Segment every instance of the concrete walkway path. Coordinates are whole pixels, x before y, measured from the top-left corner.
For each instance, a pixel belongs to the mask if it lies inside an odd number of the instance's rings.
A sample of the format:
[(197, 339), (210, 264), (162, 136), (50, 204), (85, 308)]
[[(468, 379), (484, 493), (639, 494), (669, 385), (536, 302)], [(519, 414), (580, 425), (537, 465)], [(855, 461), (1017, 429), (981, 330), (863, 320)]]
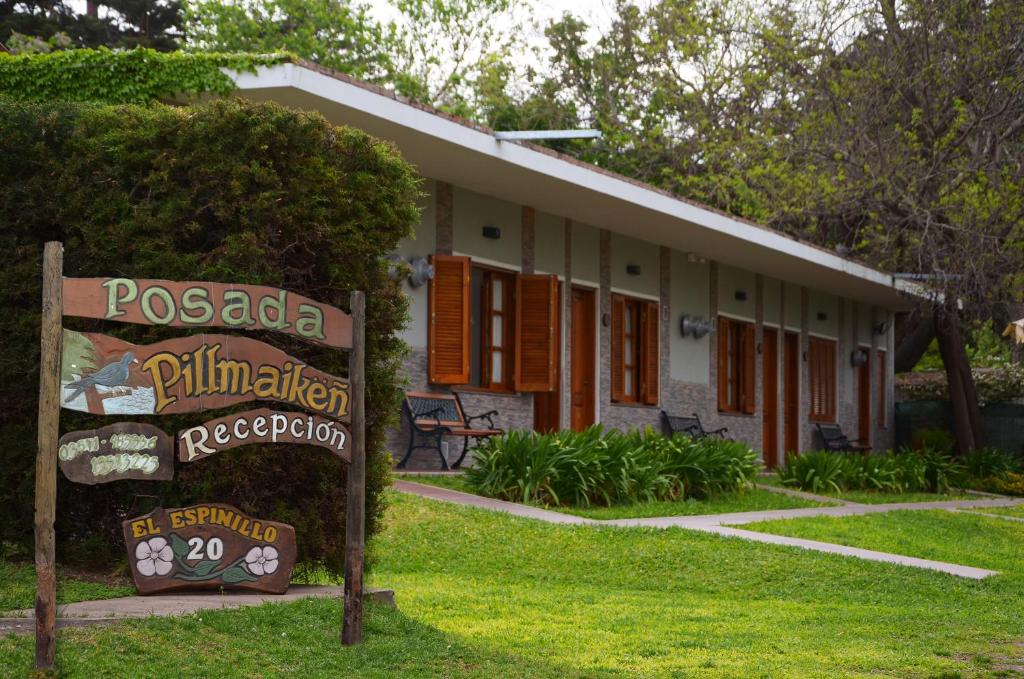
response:
[[(501, 501), (443, 488), (407, 481), (396, 481), (394, 486), (397, 491), (432, 499), (501, 512), (551, 523), (602, 526), (689, 529), (768, 544), (783, 545), (863, 559), (937, 571), (971, 579), (983, 579), (999, 572), (990, 570), (822, 542), (739, 529), (731, 526), (770, 520), (825, 516), (839, 517), (883, 513), (900, 510), (967, 510), (991, 507), (1006, 507), (1024, 503), (1024, 499), (1006, 498), (877, 504), (848, 503), (838, 506), (814, 507), (707, 515), (605, 520), (595, 520), (510, 502)], [(812, 496), (824, 500), (832, 500), (821, 496)]]
[[(230, 609), (274, 603), (285, 603), (307, 598), (343, 598), (343, 587), (323, 585), (291, 585), (284, 595), (239, 591), (180, 592), (145, 596), (133, 596), (62, 604), (57, 607), (57, 628), (113, 623), (132, 618), (179, 616), (207, 610)], [(0, 635), (12, 633), (18, 634), (35, 633), (34, 609), (16, 610), (0, 620)], [(394, 594), (392, 590), (367, 589), (364, 597), (394, 605)]]

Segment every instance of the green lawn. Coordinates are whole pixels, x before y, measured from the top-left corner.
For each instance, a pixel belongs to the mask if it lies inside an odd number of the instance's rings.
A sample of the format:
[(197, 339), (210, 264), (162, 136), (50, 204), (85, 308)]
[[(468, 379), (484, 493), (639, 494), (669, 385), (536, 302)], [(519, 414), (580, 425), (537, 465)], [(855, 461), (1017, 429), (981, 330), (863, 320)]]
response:
[[(8, 612), (18, 609), (28, 609), (34, 606), (36, 575), (33, 565), (29, 562), (12, 563), (0, 560), (0, 612)], [(58, 570), (57, 602), (64, 603), (87, 600), (112, 598), (134, 594), (134, 588), (126, 584), (110, 584), (85, 580), (67, 576), (63, 571)]]
[(1024, 525), (978, 515), (941, 510), (904, 511), (846, 517), (819, 517), (768, 521), (743, 525), (744, 529), (823, 541), (997, 570), (1018, 577), (1024, 577)]
[(827, 496), (864, 504), (875, 504), (944, 501), (968, 499), (980, 499), (976, 496), (953, 492), (944, 494), (936, 493), (916, 492), (898, 493), (875, 491), (857, 491), (852, 490), (839, 493), (826, 493)]
[[(546, 507), (552, 510), (598, 520), (668, 516), (683, 516), (808, 507), (828, 505), (759, 489), (752, 489), (744, 492), (722, 494), (705, 500), (690, 499), (683, 501), (650, 502), (606, 507), (577, 508), (573, 507)], [(475, 493), (462, 476), (420, 476), (396, 475), (398, 479), (443, 487), (468, 493)]]
[[(340, 607), (337, 601), (310, 601), (60, 632), (58, 663), (65, 677), (235, 677), (239, 676), (480, 677), (781, 677), (848, 676), (952, 677), (989, 676), (1010, 658), (1020, 659), (1024, 634), (1024, 574), (1004, 548), (1007, 534), (1019, 543), (1024, 534), (1013, 522), (949, 514), (919, 529), (920, 541), (945, 520), (975, 520), (949, 528), (968, 528), (962, 535), (939, 529), (933, 539), (940, 544), (955, 535), (963, 546), (949, 545), (968, 562), (993, 559), (1008, 573), (979, 583), (930, 572), (680, 530), (624, 529), (584, 526), (558, 526), (391, 493), (386, 531), (373, 542), (376, 565), (369, 584), (395, 588), (400, 611), (368, 605), (366, 643), (354, 649), (336, 645)], [(0, 639), (0, 663), (13, 676), (23, 676), (33, 661), (31, 637)]]
[(978, 511), (986, 513), (997, 514), (1020, 518), (1024, 518), (1024, 504), (1007, 507), (999, 507), (977, 508), (970, 510), (973, 511)]

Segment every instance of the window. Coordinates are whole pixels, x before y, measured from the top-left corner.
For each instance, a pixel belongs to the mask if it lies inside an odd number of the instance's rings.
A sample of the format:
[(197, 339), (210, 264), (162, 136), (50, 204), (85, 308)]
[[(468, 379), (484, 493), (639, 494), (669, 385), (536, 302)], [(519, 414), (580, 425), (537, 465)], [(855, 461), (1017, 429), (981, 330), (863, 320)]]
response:
[(756, 378), (755, 355), (755, 327), (752, 323), (719, 316), (717, 323), (718, 406), (720, 411), (727, 412), (751, 414), (755, 412), (755, 382)]
[(836, 418), (836, 341), (812, 337), (809, 340), (808, 360), (810, 377), (810, 393), (811, 401), (810, 420), (824, 422), (834, 422)]
[(469, 257), (436, 255), (432, 258), (435, 274), (429, 285), (428, 364), (428, 380), (434, 384), (467, 385), (498, 391), (550, 391), (556, 388), (558, 351), (557, 329), (558, 281), (556, 276), (522, 274), (473, 264)]
[(470, 385), (501, 391), (512, 391), (514, 387), (515, 279), (515, 273), (473, 265), (471, 275), (471, 307), (473, 311), (470, 322), (471, 348)]
[(639, 403), (656, 405), (659, 400), (659, 385), (658, 381), (660, 368), (659, 344), (660, 326), (658, 303), (614, 294), (612, 300), (612, 400), (621, 403)]
[(878, 394), (877, 417), (877, 423), (880, 428), (886, 428), (887, 424), (886, 399), (887, 392), (886, 383), (887, 372), (886, 353), (884, 350), (877, 350), (878, 374)]

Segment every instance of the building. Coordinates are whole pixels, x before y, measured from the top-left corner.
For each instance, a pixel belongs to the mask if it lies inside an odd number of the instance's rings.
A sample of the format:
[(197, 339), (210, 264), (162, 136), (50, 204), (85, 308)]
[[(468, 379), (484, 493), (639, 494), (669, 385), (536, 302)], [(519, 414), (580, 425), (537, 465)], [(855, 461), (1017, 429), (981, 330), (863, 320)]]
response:
[[(893, 313), (913, 307), (908, 285), (885, 273), (792, 238), (536, 146), (496, 140), (491, 131), (318, 66), (300, 63), (261, 67), (254, 73), (233, 73), (240, 96), (318, 111), (334, 123), (353, 126), (394, 143), (426, 180), (421, 222), (414, 238), (402, 244), (398, 254), (406, 258), (430, 257), (436, 272), (430, 284), (408, 288), (413, 318), (403, 335), (412, 350), (406, 366), (411, 389), (458, 390), (468, 412), (498, 409), (503, 428), (581, 428), (596, 422), (619, 428), (658, 426), (660, 410), (683, 415), (698, 413), (707, 428), (724, 427), (762, 452), (768, 466), (779, 463), (782, 451), (817, 448), (814, 422), (832, 422), (877, 448), (890, 447), (893, 436)], [(713, 330), (703, 335), (682, 322), (696, 318), (712, 322)], [(437, 466), (438, 459), (425, 450), (409, 466)], [(396, 431), (393, 452), (405, 449)]]

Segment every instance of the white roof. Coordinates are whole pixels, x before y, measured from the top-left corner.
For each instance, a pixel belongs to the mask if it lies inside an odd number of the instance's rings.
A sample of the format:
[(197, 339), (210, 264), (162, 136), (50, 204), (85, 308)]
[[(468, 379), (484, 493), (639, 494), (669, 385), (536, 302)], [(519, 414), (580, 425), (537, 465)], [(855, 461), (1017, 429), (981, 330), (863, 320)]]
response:
[(334, 123), (353, 126), (393, 143), (422, 175), (570, 219), (781, 280), (895, 310), (911, 308), (916, 286), (879, 270), (838, 256), (834, 252), (796, 240), (776, 231), (673, 196), (655, 188), (536, 146), (494, 139), (492, 131), (422, 105), (411, 103), (392, 93), (310, 64), (287, 63), (257, 68), (255, 73), (229, 71), (241, 96), (255, 100), (271, 100), (304, 110), (317, 110)]

